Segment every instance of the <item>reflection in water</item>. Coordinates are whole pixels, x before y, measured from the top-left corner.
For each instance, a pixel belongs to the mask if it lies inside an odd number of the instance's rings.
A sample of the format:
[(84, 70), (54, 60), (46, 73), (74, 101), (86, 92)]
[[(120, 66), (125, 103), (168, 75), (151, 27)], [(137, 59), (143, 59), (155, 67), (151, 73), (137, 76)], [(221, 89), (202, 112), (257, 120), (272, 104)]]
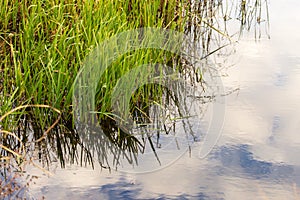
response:
[[(300, 4), (295, 1), (288, 1), (283, 5), (290, 8), (280, 16), (280, 20), (275, 16), (281, 13), (282, 2), (273, 1), (271, 7), (274, 30), (279, 32), (272, 34), (271, 41), (261, 40), (258, 44), (251, 40), (244, 40), (239, 43), (237, 55), (242, 57), (235, 67), (228, 69), (229, 77), (224, 77), (225, 88), (240, 87), (239, 95), (232, 94), (226, 97), (226, 116), (223, 134), (213, 152), (207, 157), (201, 160), (197, 156), (202, 140), (192, 143), (191, 156), (187, 153), (170, 166), (152, 173), (134, 174), (117, 172), (113, 171), (109, 175), (104, 171), (99, 174), (95, 172), (102, 170), (95, 165), (95, 171), (83, 168), (57, 169), (55, 175), (50, 178), (42, 178), (37, 181), (38, 185), (33, 188), (34, 193), (47, 196), (50, 200), (58, 196), (62, 199), (66, 198), (81, 199), (114, 199), (118, 198), (135, 199), (268, 199), (299, 199), (300, 188), (300, 138), (299, 134), (300, 124), (298, 113), (300, 106), (299, 82), (300, 78), (300, 56), (297, 50), (300, 41), (298, 35), (294, 37), (295, 41), (290, 44), (282, 43), (290, 34), (283, 34), (279, 30), (293, 26), (292, 19), (300, 23), (300, 18), (295, 17), (298, 12), (294, 4)], [(38, 173), (36, 169), (31, 169), (33, 174)], [(208, 117), (204, 116), (203, 125)], [(195, 129), (204, 128), (199, 125)], [(281, 17), (286, 20), (281, 22)]]
[(222, 172), (225, 174), (234, 173), (234, 176), (243, 176), (245, 175), (255, 179), (268, 178), (273, 178), (280, 179), (285, 178), (286, 180), (290, 179), (293, 175), (293, 167), (285, 164), (268, 162), (261, 160), (259, 160), (253, 157), (254, 156), (249, 145), (241, 145), (237, 146), (222, 146), (214, 155), (214, 159), (220, 160), (225, 171)]
[[(136, 196), (141, 192), (140, 186), (136, 185), (137, 186), (133, 187), (133, 183), (129, 183), (125, 180), (122, 177), (119, 181), (113, 184), (109, 184), (101, 186), (100, 190), (96, 192), (107, 194), (108, 199), (113, 199), (117, 198), (122, 199), (132, 199)], [(91, 193), (93, 193), (92, 191)]]
[(280, 131), (280, 116), (275, 116), (273, 117), (272, 128), (271, 135), (269, 137), (269, 142), (271, 143), (275, 141), (276, 134)]

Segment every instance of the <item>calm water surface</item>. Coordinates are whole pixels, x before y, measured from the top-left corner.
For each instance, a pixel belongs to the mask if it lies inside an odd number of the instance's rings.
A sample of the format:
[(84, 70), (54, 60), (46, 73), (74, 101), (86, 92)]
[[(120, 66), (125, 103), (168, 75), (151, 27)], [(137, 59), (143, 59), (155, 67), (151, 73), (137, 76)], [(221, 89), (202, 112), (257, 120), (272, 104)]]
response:
[[(281, 1), (270, 1), (271, 40), (264, 38), (256, 42), (252, 33), (243, 36), (236, 46), (237, 53), (227, 59), (234, 65), (222, 72), (225, 92), (239, 87), (239, 90), (226, 97), (226, 112), (222, 134), (216, 146), (206, 158), (202, 159), (198, 158), (199, 146), (197, 142), (193, 144), (191, 156), (188, 152), (175, 162), (168, 166), (153, 172), (136, 174), (119, 171), (108, 172), (104, 170), (71, 166), (61, 170), (59, 166), (52, 165), (53, 176), (38, 179), (32, 189), (33, 196), (38, 197), (44, 196), (48, 199), (169, 199), (300, 199), (300, 119), (299, 115), (300, 109), (300, 17), (299, 13), (300, 2), (295, 0)], [(40, 170), (32, 169), (32, 173), (40, 174)]]

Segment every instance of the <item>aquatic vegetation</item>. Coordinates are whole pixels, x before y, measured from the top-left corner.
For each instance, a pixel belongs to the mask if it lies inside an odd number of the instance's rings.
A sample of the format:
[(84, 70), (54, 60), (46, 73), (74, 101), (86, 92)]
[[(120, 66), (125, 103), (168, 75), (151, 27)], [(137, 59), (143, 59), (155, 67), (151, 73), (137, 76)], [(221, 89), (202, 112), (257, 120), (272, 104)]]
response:
[[(152, 27), (176, 30), (193, 36), (195, 43), (185, 45), (196, 45), (202, 49), (199, 60), (204, 61), (211, 55), (235, 41), (227, 31), (226, 24), (232, 15), (237, 16), (241, 22), (241, 30), (252, 25), (258, 26), (265, 20), (268, 27), (268, 16), (264, 19), (261, 8), (268, 3), (256, 0), (254, 3), (242, 0), (237, 7), (237, 15), (228, 10), (231, 5), (227, 2), (208, 0), (190, 4), (190, 1), (174, 0), (145, 1), (141, 2), (128, 0), (114, 1), (55, 1), (1, 0), (0, 5), (0, 147), (0, 159), (11, 164), (10, 160), (16, 160), (15, 166), (20, 169), (24, 163), (32, 163), (31, 158), (38, 160), (45, 168), (55, 159), (59, 160), (63, 168), (67, 163), (86, 164), (93, 164), (93, 152), (104, 159), (106, 163), (99, 163), (105, 167), (110, 168), (109, 158), (105, 153), (105, 148), (89, 147), (83, 144), (74, 125), (72, 98), (73, 93), (72, 86), (86, 56), (101, 42), (123, 31), (144, 27)], [(109, 140), (126, 154), (122, 154), (130, 163), (134, 163), (138, 154), (143, 152), (145, 147), (145, 141), (149, 142), (154, 154), (157, 143), (151, 139), (153, 135), (145, 134), (139, 138), (125, 132), (117, 126), (116, 121), (117, 116), (112, 115), (111, 98), (113, 89), (121, 77), (136, 66), (151, 63), (159, 63), (171, 66), (192, 86), (196, 85), (200, 88), (206, 87), (203, 75), (207, 69), (200, 67), (181, 56), (175, 55), (171, 53), (152, 49), (144, 49), (125, 54), (112, 64), (99, 81), (95, 101), (97, 109), (99, 123)], [(142, 128), (156, 121), (155, 129), (162, 129), (168, 134), (175, 121), (169, 120), (171, 125), (167, 125), (165, 115), (168, 109), (166, 105), (177, 111), (178, 118), (187, 117), (179, 110), (180, 99), (159, 84), (146, 84), (138, 89), (131, 97), (131, 114), (136, 124), (136, 129)], [(113, 157), (113, 164), (117, 167), (120, 155), (117, 151)], [(153, 112), (153, 105), (163, 107), (162, 112), (158, 113)], [(161, 133), (156, 131), (158, 139)]]

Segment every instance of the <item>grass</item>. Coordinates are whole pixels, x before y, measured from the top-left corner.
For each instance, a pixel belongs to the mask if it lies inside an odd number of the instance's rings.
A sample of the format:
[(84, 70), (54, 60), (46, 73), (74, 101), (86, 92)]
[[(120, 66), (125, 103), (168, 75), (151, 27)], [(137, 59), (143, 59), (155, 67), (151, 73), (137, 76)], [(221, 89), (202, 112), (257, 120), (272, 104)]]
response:
[[(234, 41), (226, 29), (226, 23), (230, 17), (235, 16), (241, 23), (240, 33), (245, 29), (249, 30), (253, 22), (256, 36), (266, 14), (266, 25), (268, 29), (268, 16), (267, 3), (260, 0), (250, 1), (240, 1), (236, 6), (230, 6), (230, 1), (221, 1), (210, 0), (200, 1), (192, 5), (186, 0), (146, 0), (141, 2), (130, 0), (109, 1), (100, 0), (94, 1), (82, 0), (78, 1), (70, 0), (63, 1), (59, 0), (42, 1), (34, 0), (0, 0), (0, 137), (0, 155), (1, 163), (8, 167), (1, 167), (1, 192), (5, 193), (8, 198), (20, 193), (25, 188), (13, 177), (23, 175), (15, 171), (23, 171), (25, 164), (31, 164), (49, 174), (47, 168), (53, 159), (53, 152), (63, 168), (67, 163), (86, 164), (94, 165), (93, 158), (95, 153), (104, 168), (119, 165), (119, 160), (121, 156), (125, 157), (129, 163), (136, 163), (138, 153), (143, 153), (147, 141), (160, 162), (155, 150), (161, 133), (169, 134), (175, 127), (175, 121), (167, 117), (171, 110), (176, 110), (177, 119), (185, 118), (186, 113), (181, 106), (181, 97), (175, 95), (159, 84), (146, 84), (141, 87), (132, 95), (130, 103), (130, 112), (133, 119), (138, 125), (138, 130), (142, 130), (150, 124), (156, 124), (149, 127), (156, 130), (157, 141), (154, 141), (151, 134), (146, 133), (138, 137), (123, 131), (116, 124), (118, 116), (112, 115), (111, 94), (118, 80), (135, 67), (150, 63), (159, 63), (174, 67), (180, 74), (182, 78), (187, 80), (192, 85), (199, 84), (204, 87), (203, 73), (205, 69), (195, 65), (184, 58), (165, 51), (150, 49), (144, 49), (127, 53), (117, 59), (105, 72), (98, 84), (95, 100), (100, 125), (109, 140), (114, 143), (116, 148), (111, 148), (111, 143), (95, 146), (90, 146), (83, 143), (74, 125), (72, 98), (73, 93), (72, 86), (86, 56), (99, 44), (117, 34), (125, 31), (143, 27), (152, 27), (176, 30), (193, 36), (196, 44), (202, 49), (199, 60), (204, 60)], [(153, 116), (154, 107), (160, 108), (158, 112)], [(230, 7), (236, 7), (236, 13), (232, 9), (226, 10)], [(42, 164), (37, 165), (36, 160)], [(110, 148), (110, 154), (106, 153)]]
[[(0, 115), (3, 115), (16, 107), (31, 104), (48, 105), (59, 110), (62, 118), (60, 124), (66, 128), (72, 129), (72, 85), (84, 58), (98, 43), (120, 32), (145, 26), (152, 26), (161, 27), (165, 26), (174, 27), (172, 19), (167, 21), (166, 10), (171, 8), (177, 1), (168, 1), (168, 8), (160, 2), (145, 1), (141, 3), (133, 3), (129, 1), (84, 1), (76, 4), (72, 1), (24, 1), (1, 1), (1, 7), (0, 16), (2, 20), (0, 25), (1, 67), (1, 108)], [(46, 109), (27, 108), (2, 121), (2, 129), (15, 131), (22, 120), (28, 121), (30, 116), (33, 126), (41, 130), (46, 130), (56, 120), (57, 116), (52, 116), (50, 111)], [(125, 62), (123, 66), (112, 68), (118, 71), (111, 76), (105, 78), (109, 80), (121, 75), (129, 68)], [(107, 112), (107, 98), (109, 91), (102, 96), (101, 110)], [(34, 135), (39, 139), (40, 131)], [(173, 10), (167, 17), (174, 16)], [(109, 83), (107, 87), (112, 87), (114, 83)], [(159, 14), (162, 18), (156, 18)]]
[[(241, 30), (250, 27), (254, 20), (255, 30), (263, 21), (261, 8), (268, 3), (261, 0), (251, 1), (243, 1), (236, 7), (238, 15), (223, 9), (228, 7), (227, 1), (222, 2), (211, 0), (200, 1), (192, 6), (186, 0), (147, 0), (143, 1), (123, 0), (100, 0), (94, 1), (82, 0), (78, 1), (70, 0), (61, 1), (57, 0), (44, 1), (32, 0), (0, 0), (0, 130), (1, 160), (11, 162), (11, 158), (26, 161), (31, 159), (28, 155), (30, 143), (34, 143), (34, 157), (46, 167), (51, 161), (50, 151), (54, 151), (63, 168), (66, 163), (93, 164), (91, 151), (102, 152), (105, 150), (87, 148), (82, 142), (75, 129), (72, 108), (72, 88), (75, 78), (81, 67), (85, 57), (100, 43), (123, 31), (144, 27), (152, 27), (175, 30), (194, 35), (195, 40), (203, 50), (200, 54), (201, 59), (205, 59), (232, 42), (230, 35), (220, 21), (226, 23), (229, 14), (238, 17), (241, 22)], [(175, 56), (168, 52), (150, 49), (145, 49), (125, 54), (113, 63), (99, 82), (95, 100), (101, 127), (105, 130), (107, 136), (120, 148), (129, 152), (128, 161), (133, 163), (138, 153), (144, 146), (143, 142), (132, 136), (119, 130), (116, 124), (110, 105), (112, 92), (119, 78), (135, 67), (152, 62), (166, 64), (173, 67), (184, 77), (190, 80), (190, 84), (203, 84), (202, 75), (203, 69), (196, 66), (181, 57)], [(131, 98), (131, 112), (136, 121), (141, 124), (150, 122), (149, 117), (151, 105), (158, 105), (162, 107), (165, 103), (178, 104), (176, 97), (172, 97), (166, 89), (157, 84), (149, 84), (138, 89)], [(227, 45), (219, 44), (219, 40), (225, 40)], [(148, 141), (152, 144), (151, 137), (147, 137)], [(19, 151), (21, 147), (26, 150)], [(115, 155), (116, 160), (120, 155)]]

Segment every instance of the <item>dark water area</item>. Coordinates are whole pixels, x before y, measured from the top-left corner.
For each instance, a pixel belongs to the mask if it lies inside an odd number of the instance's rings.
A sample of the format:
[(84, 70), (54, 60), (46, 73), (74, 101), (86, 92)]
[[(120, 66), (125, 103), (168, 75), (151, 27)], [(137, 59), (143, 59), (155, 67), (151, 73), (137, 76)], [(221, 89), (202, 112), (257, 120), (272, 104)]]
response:
[[(95, 169), (73, 165), (67, 165), (65, 169), (60, 168), (60, 164), (55, 162), (49, 167), (52, 175), (48, 176), (35, 167), (29, 166), (27, 170), (33, 175), (39, 176), (30, 189), (30, 193), (34, 198), (59, 199), (300, 199), (300, 134), (300, 120), (298, 112), (300, 111), (300, 31), (299, 27), (300, 21), (299, 9), (300, 2), (295, 0), (282, 1), (274, 0), (269, 3), (270, 21), (270, 40), (265, 36), (258, 40), (253, 37), (253, 32), (244, 33), (239, 42), (232, 47), (237, 51), (226, 58), (216, 55), (216, 59), (226, 60), (224, 69), (220, 71), (225, 93), (231, 93), (225, 96), (225, 115), (221, 135), (214, 147), (206, 157), (198, 156), (203, 142), (196, 140), (188, 147), (185, 143), (181, 143), (180, 151), (173, 151), (172, 147), (163, 149), (158, 153), (162, 161), (162, 165), (158, 164), (151, 150), (140, 157), (140, 165), (134, 167), (125, 164), (110, 172), (95, 164)], [(201, 122), (203, 126), (195, 124), (194, 128), (199, 137), (209, 128), (211, 113), (209, 106), (206, 113)], [(177, 138), (185, 136), (182, 132)], [(228, 27), (235, 29), (233, 25)]]

